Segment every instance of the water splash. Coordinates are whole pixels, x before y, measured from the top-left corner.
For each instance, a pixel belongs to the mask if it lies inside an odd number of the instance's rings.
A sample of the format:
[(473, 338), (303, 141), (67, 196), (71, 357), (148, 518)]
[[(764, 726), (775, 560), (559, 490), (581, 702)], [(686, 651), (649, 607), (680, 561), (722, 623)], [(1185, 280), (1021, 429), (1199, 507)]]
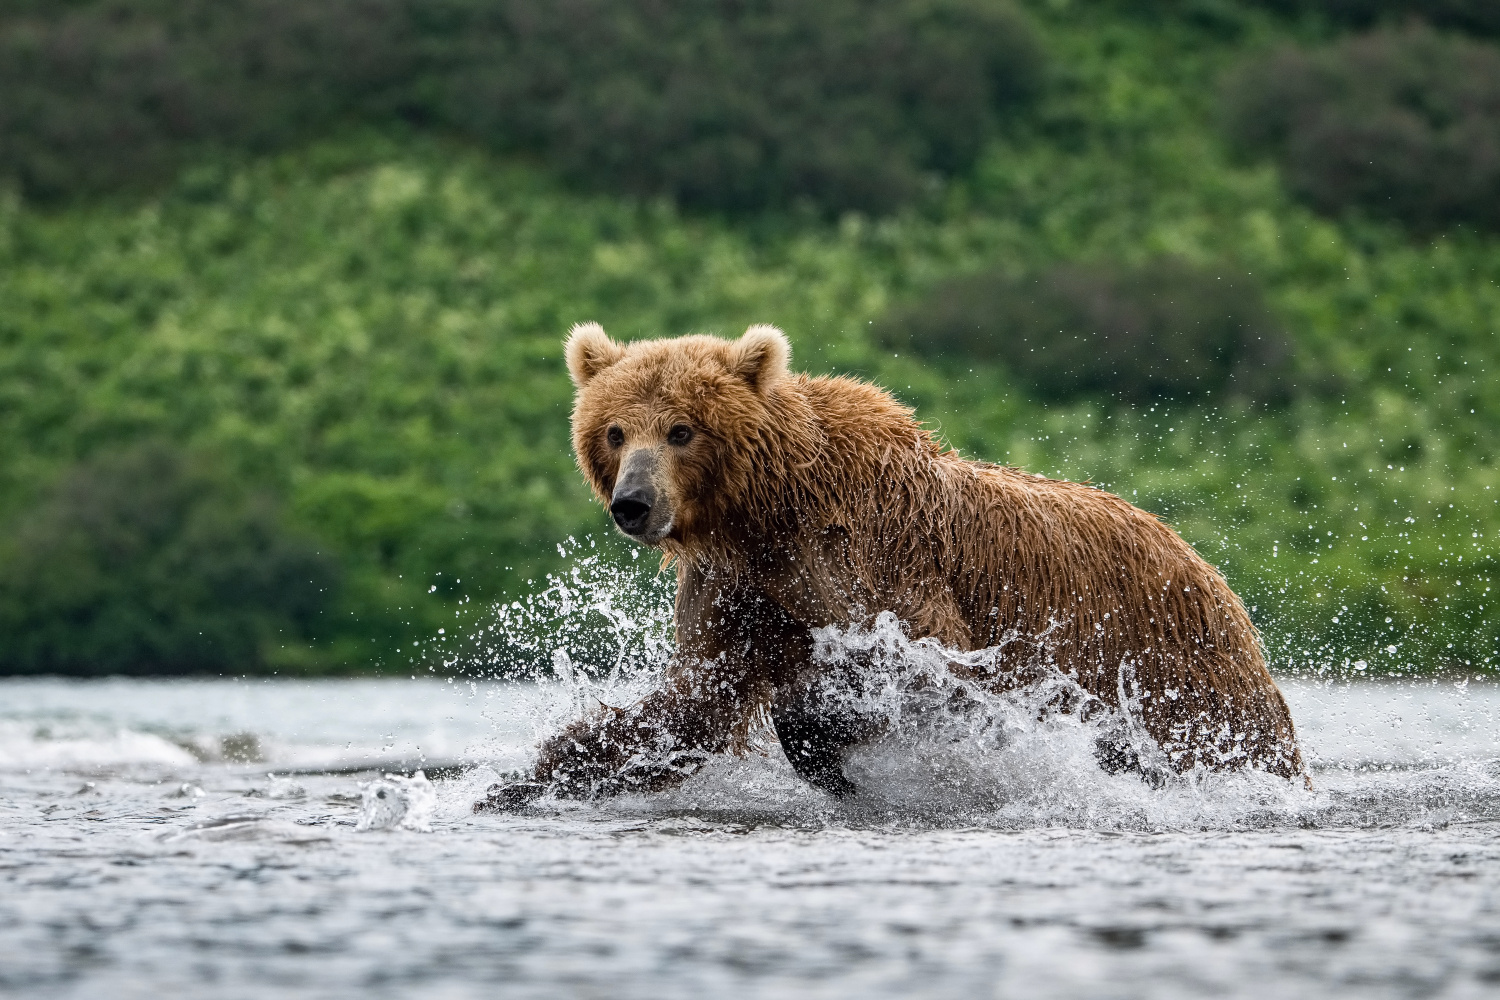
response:
[[(652, 572), (638, 547), (621, 552), (618, 546), (589, 538), (582, 542), (570, 537), (559, 553), (574, 560), (565, 572), (548, 574), (541, 588), (521, 598), (493, 605), (491, 617), (469, 640), (470, 654), (455, 658), (445, 665), (473, 681), (502, 680), (530, 682), (538, 687), (538, 697), (527, 699), (527, 717), (522, 721), (536, 740), (602, 704), (619, 706), (633, 703), (650, 691), (672, 655), (675, 576), (669, 572)], [(518, 720), (496, 718), (497, 727), (514, 729)]]
[(355, 830), (360, 831), (399, 829), (427, 833), (432, 832), (432, 819), (437, 806), (437, 793), (422, 770), (409, 777), (391, 774), (361, 785), (361, 807)]
[[(883, 723), (883, 734), (852, 752), (843, 769), (859, 791), (838, 808), (851, 818), (946, 825), (968, 824), (1008, 828), (1051, 826), (1151, 829), (1198, 823), (1239, 824), (1248, 812), (1272, 809), (1284, 815), (1311, 803), (1301, 786), (1264, 773), (1175, 772), (1144, 728), (1128, 690), (1122, 691), (1121, 710), (1109, 707), (1051, 664), (1016, 663), (1017, 636), (978, 652), (951, 649), (932, 639), (912, 639), (893, 614), (883, 613), (867, 628), (825, 628), (815, 632), (814, 659), (820, 669), (822, 693), (829, 703)], [(1128, 749), (1142, 764), (1139, 772), (1110, 774), (1099, 766), (1100, 742)], [(996, 677), (1017, 677), (1011, 686), (997, 690)]]
[[(894, 615), (883, 614), (867, 627), (818, 629), (813, 638), (820, 696), (860, 717), (881, 720), (881, 734), (849, 755), (844, 769), (859, 791), (847, 800), (833, 800), (800, 780), (786, 759), (767, 719), (751, 734), (749, 756), (715, 756), (681, 786), (668, 792), (589, 804), (543, 801), (542, 809), (656, 816), (687, 813), (756, 822), (906, 824), (1021, 829), (1060, 827), (1105, 830), (1242, 829), (1373, 822), (1428, 823), (1500, 812), (1500, 773), (1490, 761), (1465, 758), (1396, 782), (1377, 774), (1315, 774), (1316, 791), (1262, 772), (1173, 771), (1141, 724), (1125, 677), (1116, 711), (1052, 666), (1020, 663), (1014, 635), (985, 650), (961, 651), (908, 635)], [(627, 706), (653, 688), (671, 655), (673, 579), (575, 542), (575, 563), (528, 598), (499, 606), (483, 634), (488, 645), (471, 666), (475, 675), (529, 680), (495, 705), (497, 729), (532, 734), (529, 745), (601, 705)], [(1099, 741), (1128, 750), (1145, 772), (1108, 773), (1099, 764)], [(530, 752), (510, 742), (490, 759), (523, 766)], [(1018, 680), (999, 691), (994, 679), (1007, 672)], [(1303, 740), (1310, 759), (1318, 761), (1320, 748)], [(475, 782), (495, 780), (491, 770)]]
[(675, 579), (669, 571), (652, 573), (641, 564), (642, 550), (632, 548), (627, 561), (611, 544), (601, 548), (593, 537), (582, 543), (571, 537), (558, 553), (574, 561), (564, 573), (549, 573), (540, 588), (522, 598), (493, 605), (491, 619), (471, 637), (472, 652), (446, 664), (473, 678), (551, 679), (600, 685), (603, 691), (636, 684), (643, 673), (660, 668), (670, 657)]

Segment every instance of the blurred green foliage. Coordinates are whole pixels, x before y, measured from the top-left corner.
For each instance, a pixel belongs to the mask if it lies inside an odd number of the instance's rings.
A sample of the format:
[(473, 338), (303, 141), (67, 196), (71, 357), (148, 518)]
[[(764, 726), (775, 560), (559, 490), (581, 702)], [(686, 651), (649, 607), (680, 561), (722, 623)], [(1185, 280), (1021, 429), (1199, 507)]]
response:
[(1436, 27), (1466, 31), (1488, 36), (1500, 35), (1500, 7), (1491, 0), (1257, 0), (1261, 5), (1284, 14), (1324, 18), (1336, 24), (1366, 27), (1380, 23), (1399, 24), (1420, 19)]
[(1423, 232), (1463, 223), (1500, 230), (1500, 47), (1413, 26), (1405, 29), (1376, 31), (1312, 50), (1287, 45), (1242, 67), (1224, 86), (1226, 127), (1231, 140), (1244, 155), (1275, 158), (1291, 191), (1321, 212), (1334, 213), (1354, 207), (1374, 216), (1395, 219)]
[(170, 446), (149, 442), (89, 460), (71, 469), (0, 542), (0, 673), (143, 674), (207, 671), (235, 672), (293, 659), (312, 633), (338, 582), (336, 562), (282, 524), (274, 497), (250, 492), (200, 457), (183, 455)]
[(1042, 54), (1018, 11), (994, 0), (601, 0), (83, 0), (68, 4), (25, 3), (0, 15), (0, 173), (14, 175), (33, 198), (148, 183), (206, 147), (281, 148), (342, 121), (391, 122), (456, 131), (493, 149), (529, 152), (568, 179), (603, 190), (670, 195), (685, 204), (737, 212), (805, 202), (818, 210), (888, 210), (931, 190), (940, 177), (968, 169), (1003, 117), (1038, 90)]
[(494, 51), (474, 59), (446, 88), (438, 109), (442, 119), (501, 148), (534, 150), (560, 175), (596, 189), (669, 195), (682, 205), (738, 212), (803, 203), (822, 211), (887, 211), (934, 189), (937, 179), (967, 170), (1007, 114), (1028, 101), (1040, 85), (1042, 55), (1028, 26), (1013, 7), (995, 0), (676, 0), (509, 0), (478, 5), (465, 36), (493, 40)]
[[(328, 584), (291, 605), (245, 603), (256, 645), (244, 669), (409, 669), (442, 659), (446, 641), (491, 620), (491, 602), (518, 598), (566, 561), (558, 544), (609, 530), (573, 467), (566, 434), (571, 393), (559, 352), (568, 324), (592, 318), (626, 339), (776, 322), (790, 333), (799, 368), (853, 373), (888, 385), (963, 453), (1101, 485), (1164, 517), (1224, 571), (1251, 607), (1278, 664), (1368, 671), (1492, 665), (1500, 630), (1492, 593), (1500, 528), (1500, 391), (1493, 373), (1500, 327), (1500, 237), (1463, 227), (1437, 237), (1366, 217), (1321, 218), (1289, 194), (1272, 166), (1233, 162), (1218, 138), (1218, 82), (1252, 50), (1271, 50), (1299, 29), (1250, 5), (1223, 4), (1237, 27), (1196, 14), (1143, 19), (1126, 3), (1038, 3), (1029, 11), (1056, 74), (1024, 124), (987, 142), (974, 165), (918, 206), (877, 217), (771, 212), (742, 217), (692, 215), (669, 200), (580, 193), (542, 162), (497, 157), (456, 140), (394, 127), (348, 132), (268, 157), (202, 153), (157, 195), (46, 205), (0, 198), (0, 520), (8, 537), (60, 537), (71, 517), (56, 499), (144, 440), (167, 442), (187, 465), (212, 455), (215, 481), (248, 484), (205, 507), (245, 552), (313, 552)], [(1271, 411), (1218, 396), (1125, 403), (1082, 385), (1068, 402), (1044, 406), (1034, 385), (1002, 357), (934, 360), (881, 344), (873, 325), (969, 275), (1039, 275), (1093, 261), (1108, 275), (1133, 275), (1163, 259), (1202, 274), (1246, 275), (1293, 347), (1297, 369), (1334, 375), (1333, 394), (1299, 392)], [(0, 622), (26, 615), (28, 569), (0, 588)]]
[(150, 187), (208, 148), (227, 145), (263, 150), (286, 146), (345, 118), (374, 115), (396, 119), (409, 110), (411, 85), (421, 71), (420, 43), (407, 32), (407, 7), (398, 0), (78, 0), (62, 3), (18, 0), (0, 14), (0, 175), (16, 179), (30, 198), (56, 198), (83, 192)]
[(931, 358), (963, 362), (1001, 362), (1041, 400), (1066, 400), (1092, 394), (1130, 402), (1215, 396), (1257, 402), (1285, 402), (1295, 387), (1289, 345), (1251, 276), (1203, 267), (1166, 256), (1128, 267), (1110, 263), (1062, 263), (1036, 275), (1013, 276), (990, 272), (947, 281), (923, 299), (885, 316), (874, 329), (876, 342)]

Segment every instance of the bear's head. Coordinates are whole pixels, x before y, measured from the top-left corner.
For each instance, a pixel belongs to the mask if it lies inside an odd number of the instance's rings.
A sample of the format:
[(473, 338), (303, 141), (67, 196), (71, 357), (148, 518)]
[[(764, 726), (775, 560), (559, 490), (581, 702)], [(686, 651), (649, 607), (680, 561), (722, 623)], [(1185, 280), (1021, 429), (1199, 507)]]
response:
[(703, 547), (763, 491), (769, 457), (787, 449), (770, 443), (797, 399), (788, 390), (789, 348), (784, 334), (772, 326), (752, 326), (736, 341), (701, 335), (620, 344), (610, 339), (597, 323), (575, 325), (566, 343), (567, 366), (577, 391), (572, 421), (573, 442), (578, 465), (622, 532), (641, 543), (681, 551)]

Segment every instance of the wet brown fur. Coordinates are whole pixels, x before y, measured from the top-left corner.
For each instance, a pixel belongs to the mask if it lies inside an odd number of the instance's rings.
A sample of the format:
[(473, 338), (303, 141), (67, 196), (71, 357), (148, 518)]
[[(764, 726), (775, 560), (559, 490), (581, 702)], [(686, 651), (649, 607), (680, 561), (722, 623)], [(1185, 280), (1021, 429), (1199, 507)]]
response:
[[(1221, 574), (1157, 518), (1102, 490), (963, 458), (945, 447), (885, 390), (860, 380), (789, 373), (785, 338), (771, 327), (753, 327), (737, 342), (702, 335), (618, 345), (593, 324), (575, 329), (569, 341), (570, 370), (578, 387), (572, 435), (580, 466), (596, 495), (608, 507), (623, 453), (632, 445), (658, 448), (674, 526), (659, 545), (678, 567), (677, 658), (666, 687), (639, 705), (580, 721), (543, 747), (538, 781), (581, 780), (599, 794), (634, 760), (642, 787), (659, 787), (692, 767), (691, 755), (731, 749), (774, 696), (810, 668), (810, 629), (868, 623), (880, 611), (893, 610), (914, 638), (929, 636), (960, 650), (983, 649), (1009, 639), (996, 687), (1020, 682), (1051, 663), (1111, 707), (1124, 697), (1178, 770), (1252, 766), (1291, 778), (1303, 772), (1289, 711), (1266, 668), (1254, 625)], [(690, 446), (663, 446), (668, 428), (684, 422), (697, 431)], [(686, 756), (673, 766), (642, 765), (650, 748)], [(622, 428), (627, 447), (615, 450), (605, 438), (610, 425)]]

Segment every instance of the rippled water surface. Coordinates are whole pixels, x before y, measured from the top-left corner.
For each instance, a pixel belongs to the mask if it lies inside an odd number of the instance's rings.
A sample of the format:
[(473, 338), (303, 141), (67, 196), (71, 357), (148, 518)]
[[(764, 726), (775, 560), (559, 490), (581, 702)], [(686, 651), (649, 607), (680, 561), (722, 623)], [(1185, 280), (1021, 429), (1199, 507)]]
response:
[[(1162, 789), (1077, 766), (1065, 732), (1000, 740), (977, 768), (961, 740), (950, 753), (874, 754), (858, 764), (881, 791), (838, 805), (798, 783), (779, 754), (715, 762), (673, 794), (590, 805), (545, 802), (524, 815), (472, 817), (467, 806), (497, 773), (523, 764), (536, 733), (579, 700), (559, 687), (414, 681), (70, 682), (0, 681), (0, 992), (30, 997), (577, 996), (1329, 997), (1496, 996), (1500, 988), (1500, 692), (1485, 683), (1284, 684), (1314, 769), (1313, 792), (1250, 775), (1179, 782)], [(435, 780), (431, 830), (358, 829), (363, 781), (425, 764)]]

